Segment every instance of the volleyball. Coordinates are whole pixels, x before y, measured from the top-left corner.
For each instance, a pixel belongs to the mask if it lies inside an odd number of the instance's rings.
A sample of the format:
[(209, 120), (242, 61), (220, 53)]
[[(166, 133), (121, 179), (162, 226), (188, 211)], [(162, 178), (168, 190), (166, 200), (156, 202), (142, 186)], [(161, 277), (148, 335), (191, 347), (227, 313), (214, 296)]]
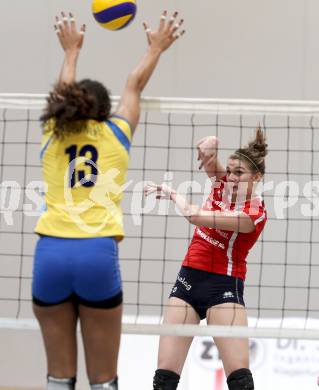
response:
[(135, 0), (93, 0), (92, 7), (93, 16), (98, 23), (104, 28), (111, 30), (119, 30), (124, 28), (130, 24), (134, 18), (136, 13), (136, 9), (137, 9)]

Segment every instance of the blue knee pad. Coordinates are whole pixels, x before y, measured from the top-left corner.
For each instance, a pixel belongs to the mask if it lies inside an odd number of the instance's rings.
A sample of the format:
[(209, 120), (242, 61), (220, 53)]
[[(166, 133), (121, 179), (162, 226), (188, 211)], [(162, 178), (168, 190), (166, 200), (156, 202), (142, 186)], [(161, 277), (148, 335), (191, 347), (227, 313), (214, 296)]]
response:
[(232, 372), (227, 378), (227, 382), (229, 390), (254, 390), (254, 383), (251, 371), (249, 369), (243, 368)]
[(158, 369), (155, 373), (153, 380), (153, 390), (176, 390), (180, 379), (180, 376), (174, 372), (169, 370), (162, 369)]

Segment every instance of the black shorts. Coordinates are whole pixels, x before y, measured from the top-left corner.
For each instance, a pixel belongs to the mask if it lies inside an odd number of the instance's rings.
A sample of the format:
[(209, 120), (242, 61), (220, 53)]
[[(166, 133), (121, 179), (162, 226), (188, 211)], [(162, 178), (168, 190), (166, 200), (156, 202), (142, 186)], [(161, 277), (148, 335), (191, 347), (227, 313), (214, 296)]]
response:
[(245, 306), (243, 297), (244, 289), (244, 285), (243, 280), (235, 277), (220, 274), (212, 273), (188, 267), (182, 266), (170, 295), (170, 298), (175, 297), (181, 299), (193, 307), (201, 319), (206, 318), (207, 311), (210, 307), (225, 303), (234, 303)]

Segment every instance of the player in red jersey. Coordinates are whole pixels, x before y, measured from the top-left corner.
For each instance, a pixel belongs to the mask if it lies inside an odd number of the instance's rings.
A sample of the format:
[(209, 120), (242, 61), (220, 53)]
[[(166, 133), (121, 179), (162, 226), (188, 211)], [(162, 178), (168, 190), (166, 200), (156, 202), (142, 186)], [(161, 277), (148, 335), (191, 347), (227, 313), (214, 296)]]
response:
[[(205, 317), (209, 325), (226, 325), (247, 326), (247, 315), (243, 297), (247, 255), (257, 240), (266, 223), (267, 215), (263, 201), (255, 192), (255, 186), (262, 178), (265, 172), (265, 157), (267, 153), (267, 146), (263, 132), (258, 128), (254, 139), (246, 147), (238, 149), (229, 157), (226, 170), (217, 158), (218, 140), (214, 137), (206, 137), (198, 143), (199, 160), (210, 178), (215, 178), (210, 195), (202, 208), (188, 203), (185, 198), (165, 184), (161, 185), (150, 184), (145, 189), (146, 195), (156, 192), (158, 198), (171, 199), (188, 221), (196, 226), (194, 235), (171, 293), (167, 309), (164, 316), (164, 324), (197, 324)], [(173, 390), (177, 388), (184, 363), (192, 341), (192, 337), (161, 336), (159, 345), (158, 366), (154, 377), (153, 390)], [(247, 338), (216, 338), (214, 340), (219, 351), (227, 378), (227, 383), (230, 390), (254, 390), (254, 384), (249, 365), (249, 346)]]

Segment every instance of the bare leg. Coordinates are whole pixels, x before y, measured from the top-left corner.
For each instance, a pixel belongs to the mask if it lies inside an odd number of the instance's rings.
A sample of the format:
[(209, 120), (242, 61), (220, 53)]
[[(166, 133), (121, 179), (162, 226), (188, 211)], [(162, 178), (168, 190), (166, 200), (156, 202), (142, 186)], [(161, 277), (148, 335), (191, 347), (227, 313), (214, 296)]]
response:
[(71, 378), (76, 376), (77, 364), (76, 323), (77, 325), (77, 311), (72, 302), (67, 302), (62, 304), (46, 307), (39, 306), (34, 304), (33, 306), (34, 314), (39, 322), (46, 351), (47, 359), (48, 374), (56, 378)]
[(122, 305), (112, 309), (91, 308), (83, 305), (79, 305), (79, 313), (86, 360), (87, 373), (91, 384), (98, 384), (108, 382), (117, 376), (117, 364), (121, 332)]
[[(158, 368), (172, 371), (180, 375), (189, 349), (192, 342), (193, 337), (167, 336), (161, 336), (160, 338), (158, 358)], [(169, 303), (164, 316), (164, 324), (198, 324), (200, 321), (199, 317), (195, 310), (188, 304), (180, 299), (174, 297), (169, 299)]]
[[(214, 340), (221, 356), (223, 363), (226, 375), (227, 376), (234, 371), (243, 368), (249, 368), (249, 344), (247, 338), (221, 338), (215, 337)], [(217, 305), (211, 308), (207, 312), (207, 323), (210, 325), (225, 325), (248, 326), (246, 309), (242, 306), (234, 303), (224, 303), (226, 304)]]

